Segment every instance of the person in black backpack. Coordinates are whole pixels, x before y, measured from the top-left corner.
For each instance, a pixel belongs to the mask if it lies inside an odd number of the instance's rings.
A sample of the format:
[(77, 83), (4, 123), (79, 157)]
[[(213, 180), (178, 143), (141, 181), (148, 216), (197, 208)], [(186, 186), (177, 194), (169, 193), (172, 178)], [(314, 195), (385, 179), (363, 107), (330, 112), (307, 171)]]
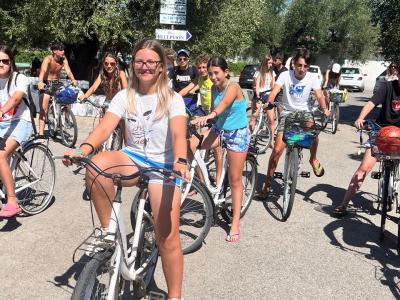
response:
[(21, 212), (15, 192), (15, 186), (8, 160), (8, 158), (20, 145), (29, 140), (33, 130), (31, 120), (30, 111), (23, 98), (28, 96), (29, 80), (25, 75), (17, 73), (13, 54), (10, 48), (5, 45), (0, 45), (0, 178), (4, 186), (7, 197), (7, 203), (3, 205), (0, 211), (0, 217), (13, 217)]

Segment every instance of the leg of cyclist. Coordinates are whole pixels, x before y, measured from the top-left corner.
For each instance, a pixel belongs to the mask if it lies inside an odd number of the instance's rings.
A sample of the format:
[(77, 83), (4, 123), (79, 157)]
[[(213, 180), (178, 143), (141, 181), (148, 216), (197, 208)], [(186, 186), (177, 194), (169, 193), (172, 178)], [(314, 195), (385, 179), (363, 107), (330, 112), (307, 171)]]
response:
[(276, 137), (274, 135), (276, 125), (275, 122), (275, 113), (274, 109), (268, 110), (267, 110), (266, 114), (268, 122), (270, 126), (272, 136), (271, 139), (271, 148), (274, 148), (275, 141)]
[(316, 137), (310, 149), (310, 159), (309, 161), (312, 167), (314, 174), (318, 177), (322, 177), (324, 174), (324, 169), (318, 160), (316, 154), (317, 156), (317, 152), (319, 140), (318, 137)]
[(360, 188), (368, 173), (372, 170), (376, 163), (376, 158), (372, 156), (371, 148), (367, 148), (363, 157), (363, 159), (356, 171), (353, 175), (349, 184), (348, 188), (342, 201), (340, 206), (336, 207), (334, 213), (338, 215), (345, 215), (347, 207), (349, 203), (356, 193)]
[(21, 211), (17, 202), (17, 198), (15, 192), (15, 186), (11, 170), (9, 164), (8, 157), (19, 147), (19, 143), (13, 139), (9, 138), (5, 139), (0, 139), (1, 146), (0, 155), (0, 178), (5, 188), (6, 193), (7, 197), (7, 206), (2, 208), (0, 215), (4, 217), (9, 217), (13, 216), (17, 214)]
[(232, 204), (233, 216), (230, 231), (228, 238), (230, 242), (234, 242), (239, 241), (240, 237), (240, 229), (239, 227), (240, 223), (240, 219), (241, 209), (243, 198), (243, 191), (242, 172), (246, 158), (248, 152), (236, 152), (229, 150), (227, 154), (229, 166), (228, 173), (232, 196)]
[(218, 146), (212, 149), (214, 155), (216, 168), (216, 182), (217, 186), (220, 182), (222, 173), (223, 164), (222, 155), (222, 150), (221, 146)]
[(156, 238), (160, 253), (162, 262), (162, 265), (168, 289), (168, 299), (181, 298), (181, 294), (183, 274), (183, 255), (180, 243), (179, 227), (180, 209), (181, 193), (179, 187), (172, 185), (165, 185), (162, 184), (154, 183), (149, 184), (149, 192), (152, 210), (154, 218)]
[[(87, 185), (102, 227), (106, 231), (108, 230), (112, 206), (111, 204), (115, 195), (115, 188), (112, 180), (98, 174), (92, 170), (88, 168), (86, 178)], [(100, 152), (92, 158), (92, 161), (102, 169), (108, 172), (113, 172), (128, 175), (138, 171), (138, 168), (128, 156), (118, 151), (109, 151), (105, 152)], [(124, 181), (122, 186), (132, 186), (138, 183), (138, 178), (130, 181)]]
[(47, 118), (50, 95), (41, 91), (40, 96), (40, 100), (39, 98), (40, 104), (39, 124), (39, 135), (44, 135), (45, 125), (46, 118)]
[(286, 145), (283, 141), (283, 133), (278, 133), (276, 139), (269, 161), (268, 168), (266, 176), (266, 178), (262, 192), (263, 196), (265, 196), (270, 192), (272, 179), (280, 158), (282, 154), (286, 147)]

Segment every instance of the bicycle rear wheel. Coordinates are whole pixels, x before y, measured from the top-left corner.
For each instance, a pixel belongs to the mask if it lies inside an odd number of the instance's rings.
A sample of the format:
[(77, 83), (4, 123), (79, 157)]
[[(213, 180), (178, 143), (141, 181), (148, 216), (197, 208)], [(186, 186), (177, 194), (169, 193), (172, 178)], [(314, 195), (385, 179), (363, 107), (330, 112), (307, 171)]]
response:
[(390, 200), (389, 197), (390, 182), (391, 172), (391, 168), (390, 164), (386, 163), (384, 163), (383, 172), (383, 176), (384, 180), (383, 184), (381, 208), (381, 222), (380, 226), (379, 239), (381, 243), (384, 239), (385, 225), (387, 216), (388, 206)]
[[(242, 173), (243, 191), (243, 196), (240, 217), (242, 218), (245, 214), (250, 206), (253, 197), (255, 192), (257, 172), (257, 165), (256, 160), (254, 156), (249, 153), (246, 158), (244, 168)], [(227, 223), (231, 223), (233, 218), (232, 201), (232, 197), (230, 188), (229, 184), (228, 175), (225, 175), (225, 187), (224, 189), (225, 203), (221, 209), (221, 215)]]
[(283, 181), (283, 194), (282, 217), (282, 221), (286, 221), (289, 217), (291, 213), (294, 201), (295, 194), (297, 182), (298, 173), (299, 157), (299, 149), (295, 147), (291, 148), (287, 148), (286, 153), (284, 170)]
[(334, 134), (337, 132), (339, 119), (339, 105), (335, 103), (334, 102), (333, 107), (331, 118), (332, 125), (331, 129), (331, 133)]
[(29, 215), (37, 214), (45, 210), (50, 204), (53, 194), (55, 183), (55, 167), (51, 152), (49, 151), (47, 147), (39, 143), (33, 143), (23, 150), (22, 157), (19, 157), (13, 169), (13, 171), (15, 186), (20, 207), (23, 212)]
[(66, 146), (71, 148), (75, 145), (77, 138), (78, 132), (76, 119), (73, 113), (69, 107), (66, 106), (61, 108), (60, 115), (60, 121), (61, 135), (62, 143)]

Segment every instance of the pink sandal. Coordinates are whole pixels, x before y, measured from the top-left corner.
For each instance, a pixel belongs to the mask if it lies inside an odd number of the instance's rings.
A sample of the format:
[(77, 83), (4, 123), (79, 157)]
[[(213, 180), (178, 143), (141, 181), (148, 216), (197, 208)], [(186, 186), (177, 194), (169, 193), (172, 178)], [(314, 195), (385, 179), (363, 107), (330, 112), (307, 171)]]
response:
[(21, 209), (19, 206), (15, 206), (10, 204), (6, 204), (4, 205), (3, 205), (0, 211), (0, 217), (5, 217), (7, 218), (15, 216), (20, 214), (21, 213)]
[(237, 233), (229, 233), (225, 239), (226, 242), (231, 243), (239, 243), (240, 241), (240, 231)]

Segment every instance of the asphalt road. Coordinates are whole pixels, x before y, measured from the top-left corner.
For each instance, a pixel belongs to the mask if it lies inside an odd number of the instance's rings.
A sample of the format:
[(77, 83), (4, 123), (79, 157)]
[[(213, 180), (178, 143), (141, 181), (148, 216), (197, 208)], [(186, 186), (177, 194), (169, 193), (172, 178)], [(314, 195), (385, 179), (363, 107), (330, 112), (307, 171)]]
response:
[[(338, 132), (334, 135), (328, 132), (320, 133), (319, 159), (327, 171), (324, 177), (299, 178), (293, 212), (287, 222), (281, 222), (275, 218), (268, 201), (254, 201), (241, 223), (241, 242), (235, 246), (224, 242), (227, 226), (213, 226), (203, 245), (197, 252), (185, 256), (185, 268), (183, 294), (186, 299), (369, 299), (387, 299), (400, 298), (399, 279), (400, 261), (396, 251), (397, 224), (398, 216), (393, 211), (387, 225), (388, 230), (384, 244), (377, 242), (380, 216), (376, 208), (377, 181), (368, 177), (356, 197), (350, 215), (340, 220), (330, 216), (332, 205), (339, 205), (351, 177), (362, 157), (357, 154), (358, 136), (351, 125), (371, 93), (351, 93), (350, 101), (341, 106), (341, 119)], [(53, 204), (44, 212), (35, 216), (0, 221), (0, 244), (2, 250), (0, 254), (0, 299), (69, 299), (83, 263), (72, 263), (72, 252), (92, 229), (90, 203), (82, 200), (83, 175), (72, 175), (71, 169), (64, 168), (60, 161), (56, 161), (57, 181)], [(259, 157), (259, 190), (265, 174), (270, 151)], [(91, 129), (91, 120), (79, 119), (80, 129), (79, 143)], [(160, 263), (154, 277), (160, 293), (166, 290)], [(125, 189), (123, 206), (128, 212), (131, 196), (135, 189)], [(62, 154), (65, 148), (58, 143), (51, 143), (51, 149), (56, 156)], [(308, 160), (308, 153), (304, 152), (302, 169), (312, 172)]]

